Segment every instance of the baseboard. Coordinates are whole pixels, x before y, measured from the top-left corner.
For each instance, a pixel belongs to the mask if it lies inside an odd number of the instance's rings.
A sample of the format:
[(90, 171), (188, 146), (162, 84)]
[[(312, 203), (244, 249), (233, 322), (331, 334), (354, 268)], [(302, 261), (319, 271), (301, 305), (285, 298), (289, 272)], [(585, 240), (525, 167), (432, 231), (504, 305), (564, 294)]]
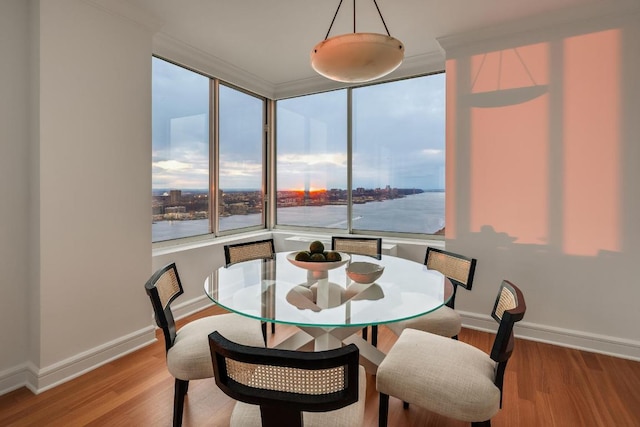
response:
[(5, 370), (0, 373), (0, 395), (2, 395), (22, 387), (26, 385), (27, 381), (28, 363), (23, 363), (10, 369)]
[[(155, 324), (147, 327), (49, 366), (43, 368), (39, 368), (30, 362), (23, 363), (10, 369), (0, 372), (0, 396), (22, 387), (26, 387), (35, 394), (40, 393), (77, 377), (96, 368), (146, 346), (156, 341)], [(175, 304), (172, 308), (176, 319), (184, 318), (213, 304), (205, 295), (179, 304)]]
[(156, 339), (155, 329), (152, 325), (140, 330), (76, 355), (65, 360), (43, 368), (39, 368), (29, 362), (25, 367), (25, 381), (24, 385), (36, 394), (40, 393), (77, 377), (96, 368), (153, 343)]
[[(514, 330), (516, 337), (533, 341), (546, 343), (559, 346), (617, 357), (636, 361), (640, 361), (640, 342), (561, 328), (550, 327), (521, 321), (516, 324)], [(462, 319), (462, 325), (467, 328), (495, 333), (497, 329), (497, 323), (489, 316), (466, 312), (460, 312)]]

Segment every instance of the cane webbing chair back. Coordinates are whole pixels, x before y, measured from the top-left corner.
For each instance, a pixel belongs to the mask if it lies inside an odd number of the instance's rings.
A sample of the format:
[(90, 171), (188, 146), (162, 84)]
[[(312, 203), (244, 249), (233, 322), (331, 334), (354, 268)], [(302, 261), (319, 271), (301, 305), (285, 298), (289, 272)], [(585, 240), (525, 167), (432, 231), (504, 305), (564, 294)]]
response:
[(165, 348), (167, 352), (173, 345), (176, 335), (176, 326), (170, 306), (171, 302), (183, 293), (183, 289), (175, 263), (172, 263), (156, 271), (146, 283), (145, 288), (146, 292), (150, 298), (154, 312), (155, 319), (158, 327), (162, 329), (165, 340)]
[(242, 262), (257, 259), (264, 259), (273, 258), (275, 255), (274, 243), (273, 239), (267, 239), (265, 240), (228, 245), (224, 245), (225, 259), (226, 266)]
[(454, 288), (454, 292), (452, 297), (447, 304), (451, 308), (455, 308), (455, 299), (457, 287), (461, 286), (470, 291), (473, 283), (477, 259), (469, 258), (461, 255), (432, 247), (428, 247), (426, 252), (425, 263), (428, 269), (432, 269), (438, 271), (449, 278)]
[(358, 401), (359, 397), (359, 350), (354, 344), (331, 350), (316, 352), (293, 351), (268, 348), (245, 346), (228, 340), (215, 330), (208, 336), (216, 383), (221, 390), (234, 399), (238, 401), (260, 406), (262, 426), (302, 426), (302, 412), (324, 412), (342, 408)]
[(340, 237), (332, 236), (332, 250), (352, 254), (366, 255), (377, 259), (381, 259), (382, 253), (382, 238), (350, 237)]

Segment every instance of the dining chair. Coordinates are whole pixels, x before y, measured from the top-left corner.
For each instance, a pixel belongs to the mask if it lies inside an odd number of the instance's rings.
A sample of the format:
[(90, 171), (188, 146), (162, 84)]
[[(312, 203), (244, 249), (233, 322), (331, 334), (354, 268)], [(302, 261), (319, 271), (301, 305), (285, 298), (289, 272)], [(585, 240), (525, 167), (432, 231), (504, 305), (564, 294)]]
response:
[(266, 239), (264, 240), (246, 242), (234, 244), (229, 244), (224, 246), (225, 260), (225, 265), (228, 266), (241, 262), (258, 259), (266, 259), (275, 257), (274, 239)]
[(490, 419), (502, 408), (502, 394), (505, 369), (514, 348), (514, 324), (523, 318), (526, 310), (525, 300), (520, 289), (506, 279), (501, 285), (491, 315), (500, 324), (490, 354), (463, 342), (434, 334), (413, 329), (405, 329), (377, 369), (376, 384), (379, 395), (379, 427), (387, 426), (389, 395), (403, 400), (405, 410), (412, 404), (444, 416), (471, 423), (475, 426), (490, 426)]
[(185, 397), (190, 380), (209, 378), (213, 376), (213, 368), (211, 361), (208, 344), (208, 335), (211, 331), (218, 330), (240, 343), (257, 346), (263, 345), (263, 337), (259, 321), (231, 313), (205, 317), (188, 323), (177, 330), (170, 304), (184, 292), (175, 262), (157, 270), (145, 284), (145, 289), (151, 301), (157, 325), (162, 329), (164, 336), (167, 368), (175, 379), (173, 423), (174, 427), (181, 425)]
[[(275, 258), (275, 248), (273, 239), (267, 239), (263, 240), (233, 244), (224, 245), (225, 261), (225, 266), (229, 266), (241, 262), (259, 259), (264, 259)], [(266, 324), (264, 321), (262, 324), (265, 346), (267, 342), (266, 328)], [(275, 334), (275, 323), (271, 323), (271, 332)]]
[[(356, 254), (369, 256), (380, 260), (382, 257), (382, 238), (373, 238), (354, 236), (332, 236), (332, 243), (331, 247), (333, 251), (344, 252), (350, 254)], [(378, 325), (372, 325), (371, 337), (372, 345), (377, 346)], [(368, 329), (369, 328), (365, 327), (362, 330), (362, 338), (367, 341)]]
[(428, 246), (424, 264), (430, 269), (438, 271), (448, 278), (453, 286), (453, 294), (447, 304), (425, 315), (404, 321), (392, 323), (385, 325), (398, 336), (406, 328), (416, 329), (456, 339), (461, 329), (461, 317), (455, 309), (455, 299), (458, 286), (471, 290), (475, 273), (477, 260), (451, 252)]
[(344, 236), (332, 236), (332, 243), (331, 248), (335, 251), (344, 252), (350, 254), (356, 254), (369, 256), (380, 260), (382, 256), (382, 239), (380, 238), (357, 237), (353, 236), (348, 237)]
[(217, 331), (209, 335), (210, 353), (218, 387), (236, 401), (230, 420), (230, 427), (261, 425), (265, 427), (278, 426), (296, 427), (331, 426), (362, 426), (366, 396), (366, 376), (364, 368), (359, 365), (359, 350), (355, 344), (329, 350), (316, 352), (296, 351), (247, 346), (229, 340)]

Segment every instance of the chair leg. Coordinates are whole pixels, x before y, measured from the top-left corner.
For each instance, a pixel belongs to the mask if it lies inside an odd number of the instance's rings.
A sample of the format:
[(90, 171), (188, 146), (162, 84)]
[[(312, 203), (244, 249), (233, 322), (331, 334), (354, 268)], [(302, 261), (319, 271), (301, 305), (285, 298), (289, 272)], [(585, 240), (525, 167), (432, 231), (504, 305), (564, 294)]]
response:
[(274, 334), (275, 334), (275, 323), (271, 323), (271, 333)]
[(458, 340), (458, 335), (456, 335), (452, 337), (452, 339), (457, 340)]
[(486, 421), (480, 422), (472, 422), (472, 427), (490, 427), (491, 425), (490, 419)]
[(187, 393), (189, 381), (181, 380), (176, 378), (175, 382), (174, 399), (174, 408), (173, 423), (173, 427), (181, 427), (183, 414), (184, 400), (185, 396)]
[(373, 346), (376, 347), (377, 347), (378, 329), (378, 325), (372, 325), (371, 328), (371, 341)]
[(367, 334), (368, 328), (366, 327), (365, 326), (362, 330), (362, 338), (366, 341), (368, 337), (367, 338), (368, 332)]
[(388, 411), (389, 399), (389, 395), (383, 393), (379, 393), (379, 427), (386, 427), (388, 422)]
[(405, 410), (409, 408), (409, 403), (405, 401), (403, 401), (403, 409), (405, 409)]

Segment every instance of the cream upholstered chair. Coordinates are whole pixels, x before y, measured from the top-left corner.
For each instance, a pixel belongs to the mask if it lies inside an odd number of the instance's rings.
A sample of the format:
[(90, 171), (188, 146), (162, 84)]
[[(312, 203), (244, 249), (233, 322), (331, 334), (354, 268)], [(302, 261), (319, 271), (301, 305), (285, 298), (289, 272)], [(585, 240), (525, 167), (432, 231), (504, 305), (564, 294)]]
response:
[[(355, 254), (369, 256), (380, 260), (382, 256), (382, 238), (373, 238), (354, 236), (332, 236), (332, 250), (351, 254)], [(372, 330), (371, 337), (372, 345), (377, 346), (377, 333), (378, 335), (377, 325), (372, 325)], [(367, 327), (362, 328), (362, 335), (363, 339), (367, 340)]]
[(502, 406), (502, 392), (505, 369), (514, 347), (513, 325), (524, 317), (526, 306), (522, 293), (516, 286), (503, 280), (491, 316), (500, 323), (490, 355), (469, 344), (437, 335), (412, 329), (405, 329), (379, 366), (376, 379), (377, 389), (380, 395), (379, 426), (387, 426), (389, 395), (403, 400), (405, 408), (413, 404), (442, 415), (463, 421), (471, 422), (475, 426), (490, 426), (490, 420)]
[[(265, 239), (265, 240), (246, 242), (226, 245), (224, 246), (225, 260), (225, 264), (227, 267), (236, 263), (258, 259), (267, 259), (275, 257), (275, 248), (273, 239)], [(262, 327), (265, 345), (267, 344), (266, 323), (262, 321)], [(271, 323), (271, 332), (275, 334), (275, 324)]]
[(257, 346), (263, 345), (263, 338), (259, 322), (255, 320), (234, 314), (226, 314), (211, 316), (199, 319), (189, 323), (177, 330), (170, 305), (175, 299), (183, 293), (183, 289), (175, 263), (171, 263), (155, 272), (145, 285), (145, 289), (151, 300), (157, 325), (163, 330), (165, 343), (167, 368), (175, 380), (173, 426), (181, 426), (184, 401), (184, 397), (187, 393), (189, 380), (193, 380), (213, 377), (213, 368), (210, 356), (208, 342), (208, 335), (216, 329), (242, 344)]
[(399, 322), (387, 324), (388, 328), (398, 335), (406, 328), (416, 329), (456, 339), (461, 329), (461, 318), (458, 312), (454, 311), (456, 292), (459, 286), (471, 291), (476, 265), (476, 259), (470, 258), (444, 250), (428, 247), (426, 252), (425, 263), (428, 269), (433, 269), (439, 271), (449, 279), (453, 285), (453, 295), (445, 306), (419, 317)]
[(364, 368), (359, 365), (359, 350), (354, 344), (331, 350), (311, 352), (283, 350), (245, 346), (231, 341), (216, 331), (208, 335), (216, 382), (221, 390), (237, 401), (231, 414), (230, 427), (247, 426), (285, 426), (290, 427), (303, 426), (362, 426), (366, 393), (366, 376)]

